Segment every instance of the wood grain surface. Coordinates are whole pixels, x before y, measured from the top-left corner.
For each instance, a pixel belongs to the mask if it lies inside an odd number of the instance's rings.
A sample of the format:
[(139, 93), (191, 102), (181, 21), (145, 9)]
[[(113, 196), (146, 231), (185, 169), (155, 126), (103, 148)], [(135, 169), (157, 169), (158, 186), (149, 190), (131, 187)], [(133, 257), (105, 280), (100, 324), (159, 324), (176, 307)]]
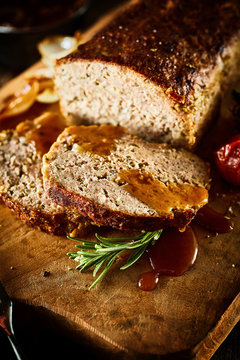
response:
[[(67, 258), (66, 253), (74, 249), (75, 243), (63, 237), (51, 236), (22, 224), (4, 205), (0, 204), (0, 278), (13, 299), (45, 311), (45, 317), (54, 317), (63, 328), (86, 339), (93, 347), (101, 352), (107, 351), (109, 357), (122, 359), (179, 358), (192, 358), (207, 360), (211, 357), (238, 321), (240, 317), (240, 264), (239, 260), (240, 208), (240, 192), (230, 187), (219, 179), (217, 174), (213, 173), (213, 183), (210, 200), (211, 207), (233, 218), (235, 225), (232, 233), (215, 235), (204, 230), (195, 224), (193, 226), (198, 238), (199, 246), (199, 253), (193, 268), (180, 277), (162, 277), (156, 290), (149, 292), (144, 292), (138, 289), (137, 284), (138, 276), (149, 268), (145, 257), (129, 270), (119, 271), (123, 259), (119, 259), (107, 277), (92, 291), (86, 290), (92, 281), (91, 271), (80, 275), (75, 268), (75, 263)], [(212, 151), (236, 128), (236, 120), (231, 115), (229, 106), (225, 106), (222, 114), (204, 139), (199, 150), (202, 156), (211, 160)], [(21, 87), (25, 73), (9, 83), (0, 90), (0, 99), (4, 99), (7, 95)], [(42, 107), (31, 108), (29, 117), (33, 117), (46, 109)], [(1, 126), (13, 126), (23, 118), (19, 117)], [(102, 233), (107, 234), (113, 231), (104, 229)], [(32, 70), (43, 65), (39, 62)], [(43, 277), (44, 271), (48, 272), (49, 276)], [(57, 110), (57, 106), (49, 110)]]
[[(195, 230), (198, 235), (199, 247), (199, 255), (193, 268), (181, 277), (162, 277), (158, 288), (152, 292), (143, 292), (137, 288), (137, 280), (140, 273), (147, 270), (147, 263), (144, 259), (128, 270), (120, 272), (118, 269), (122, 263), (121, 258), (115, 265), (108, 277), (91, 292), (86, 289), (92, 281), (91, 273), (80, 274), (74, 269), (74, 265), (65, 254), (75, 246), (70, 240), (46, 234), (30, 228), (19, 221), (2, 205), (0, 209), (1, 227), (0, 259), (1, 263), (0, 277), (12, 297), (37, 307), (41, 306), (75, 324), (91, 338), (95, 341), (95, 345), (103, 348), (111, 346), (111, 350), (124, 356), (121, 351), (136, 358), (136, 354), (164, 354), (185, 352), (190, 355), (197, 353), (196, 359), (208, 359), (239, 319), (240, 308), (239, 291), (239, 260), (237, 248), (239, 244), (239, 227), (236, 223), (234, 232), (226, 235), (211, 236), (195, 225)], [(227, 204), (224, 200), (225, 205), (218, 204), (222, 211)], [(49, 276), (43, 277), (44, 271), (49, 272)]]

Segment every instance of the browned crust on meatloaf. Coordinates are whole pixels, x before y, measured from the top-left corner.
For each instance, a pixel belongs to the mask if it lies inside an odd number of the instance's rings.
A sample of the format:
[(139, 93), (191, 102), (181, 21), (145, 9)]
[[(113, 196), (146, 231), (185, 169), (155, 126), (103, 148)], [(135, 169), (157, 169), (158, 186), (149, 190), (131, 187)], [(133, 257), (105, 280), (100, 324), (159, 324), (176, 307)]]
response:
[(239, 37), (240, 27), (240, 2), (236, 0), (194, 0), (190, 1), (186, 0), (143, 0), (129, 6), (126, 10), (122, 11), (112, 22), (103, 29), (90, 41), (80, 46), (76, 52), (58, 61), (60, 63), (76, 61), (80, 59), (93, 60), (98, 60), (108, 63), (115, 63), (132, 69), (163, 88), (170, 97), (180, 104), (188, 105), (192, 103), (193, 99), (194, 86), (199, 83), (199, 78), (208, 76), (217, 64), (218, 57), (224, 53), (224, 48)]
[[(76, 223), (72, 222), (72, 224), (69, 219), (66, 215), (62, 213), (56, 214), (52, 214), (48, 213), (24, 206), (18, 202), (12, 199), (6, 194), (1, 194), (0, 197), (7, 207), (11, 209), (16, 216), (24, 223), (37, 229), (55, 235), (63, 235), (70, 234), (76, 227)], [(80, 222), (80, 216), (79, 219)]]
[(186, 227), (196, 215), (196, 211), (193, 209), (188, 209), (183, 212), (175, 210), (168, 216), (140, 216), (136, 216), (118, 211), (114, 211), (108, 208), (103, 207), (86, 198), (71, 192), (57, 184), (50, 181), (48, 176), (47, 181), (45, 177), (45, 184), (48, 193), (55, 203), (67, 208), (73, 212), (79, 212), (81, 215), (89, 217), (96, 225), (107, 226), (121, 230), (127, 230), (131, 229), (134, 230), (151, 231), (158, 230), (162, 228), (175, 227), (182, 229)]

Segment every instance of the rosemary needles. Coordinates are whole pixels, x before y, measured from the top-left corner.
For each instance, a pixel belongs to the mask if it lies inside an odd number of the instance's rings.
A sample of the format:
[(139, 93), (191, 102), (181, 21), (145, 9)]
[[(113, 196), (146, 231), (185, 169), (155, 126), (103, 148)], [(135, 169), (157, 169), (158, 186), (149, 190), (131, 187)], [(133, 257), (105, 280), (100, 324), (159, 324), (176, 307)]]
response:
[(82, 240), (68, 236), (68, 238), (78, 241), (80, 243), (75, 247), (81, 250), (68, 253), (69, 258), (79, 262), (77, 268), (82, 272), (94, 266), (93, 275), (95, 277), (101, 268), (103, 269), (99, 276), (97, 278), (88, 289), (92, 289), (107, 273), (118, 256), (126, 250), (133, 250), (128, 259), (125, 265), (120, 268), (122, 270), (126, 269), (138, 261), (152, 241), (158, 240), (163, 230), (156, 230), (158, 231), (143, 233), (133, 237), (108, 238), (95, 234), (97, 241)]

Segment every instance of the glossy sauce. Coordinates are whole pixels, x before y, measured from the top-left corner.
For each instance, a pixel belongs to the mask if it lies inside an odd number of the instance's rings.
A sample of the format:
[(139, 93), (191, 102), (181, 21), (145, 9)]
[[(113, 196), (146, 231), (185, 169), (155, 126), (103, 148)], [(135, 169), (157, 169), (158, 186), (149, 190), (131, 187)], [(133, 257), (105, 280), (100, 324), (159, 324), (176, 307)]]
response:
[(165, 214), (173, 216), (172, 209), (176, 208), (181, 209), (195, 208), (197, 209), (207, 203), (208, 199), (208, 191), (204, 188), (187, 184), (182, 184), (170, 183), (166, 186), (161, 181), (154, 179), (151, 174), (143, 173), (134, 169), (132, 170), (122, 170), (119, 174), (119, 180), (127, 184), (123, 186), (129, 193), (150, 207), (154, 209), (160, 214)]
[(198, 251), (198, 245), (196, 237), (191, 227), (189, 225), (184, 232), (181, 232), (176, 229), (169, 229), (164, 231), (159, 239), (154, 245), (150, 245), (147, 251), (152, 271), (141, 274), (138, 283), (139, 289), (146, 291), (151, 291), (156, 287), (161, 275), (179, 276), (185, 273), (194, 263), (196, 259)]
[(198, 224), (204, 228), (205, 228), (216, 233), (226, 233), (232, 231), (234, 225), (232, 221), (232, 220), (220, 213), (219, 213), (212, 209), (207, 206), (205, 206), (198, 211), (194, 221)]
[(69, 135), (72, 135), (72, 140), (73, 150), (74, 150), (80, 153), (83, 152), (88, 152), (102, 156), (106, 156), (110, 154), (110, 153), (114, 148), (115, 140), (116, 140), (122, 137), (125, 131), (124, 128), (110, 125), (102, 125), (100, 126), (93, 125), (89, 126), (71, 126), (68, 130)]
[(21, 123), (16, 127), (16, 131), (18, 132), (19, 136), (24, 136), (27, 142), (34, 142), (35, 145), (38, 152), (42, 155), (49, 151), (51, 146), (65, 127), (65, 124), (61, 118), (57, 114), (51, 113), (45, 113), (33, 121), (27, 120)]

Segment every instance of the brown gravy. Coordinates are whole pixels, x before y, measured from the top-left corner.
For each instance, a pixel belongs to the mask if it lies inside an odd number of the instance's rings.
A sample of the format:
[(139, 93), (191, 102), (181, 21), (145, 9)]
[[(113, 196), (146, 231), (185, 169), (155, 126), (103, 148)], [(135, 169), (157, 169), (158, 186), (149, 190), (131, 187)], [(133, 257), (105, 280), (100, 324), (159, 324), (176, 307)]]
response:
[(146, 291), (151, 291), (156, 287), (160, 276), (162, 275), (179, 276), (186, 272), (194, 263), (196, 259), (198, 251), (198, 245), (196, 237), (191, 227), (189, 225), (184, 232), (181, 232), (176, 229), (171, 229), (165, 230), (155, 244), (148, 247), (147, 252), (152, 270), (141, 274), (138, 283), (139, 289)]
[(88, 152), (102, 156), (106, 156), (110, 154), (111, 151), (114, 147), (115, 140), (116, 140), (122, 137), (125, 131), (123, 127), (117, 127), (110, 125), (103, 125), (99, 126), (95, 125), (89, 126), (71, 126), (68, 130), (69, 135), (72, 135), (73, 137), (72, 145), (77, 144), (76, 148), (78, 152)]
[(208, 191), (204, 188), (187, 184), (182, 184), (170, 183), (166, 186), (161, 181), (154, 179), (152, 175), (147, 173), (143, 173), (134, 169), (132, 170), (122, 170), (119, 174), (120, 181), (126, 182), (125, 189), (132, 195), (155, 210), (160, 214), (170, 214), (173, 218), (172, 209), (178, 208), (181, 209), (195, 208), (197, 209), (207, 203), (208, 199)]
[(201, 226), (206, 229), (216, 233), (226, 233), (232, 231), (233, 227), (233, 223), (232, 220), (220, 213), (219, 213), (207, 206), (202, 207), (197, 213), (195, 218), (194, 221)]
[(16, 128), (17, 133), (21, 136), (25, 137), (27, 142), (34, 142), (35, 145), (38, 152), (42, 155), (48, 152), (51, 146), (65, 127), (65, 123), (63, 121), (60, 116), (54, 113), (44, 113), (43, 115), (35, 119), (34, 121), (28, 120), (20, 123)]

